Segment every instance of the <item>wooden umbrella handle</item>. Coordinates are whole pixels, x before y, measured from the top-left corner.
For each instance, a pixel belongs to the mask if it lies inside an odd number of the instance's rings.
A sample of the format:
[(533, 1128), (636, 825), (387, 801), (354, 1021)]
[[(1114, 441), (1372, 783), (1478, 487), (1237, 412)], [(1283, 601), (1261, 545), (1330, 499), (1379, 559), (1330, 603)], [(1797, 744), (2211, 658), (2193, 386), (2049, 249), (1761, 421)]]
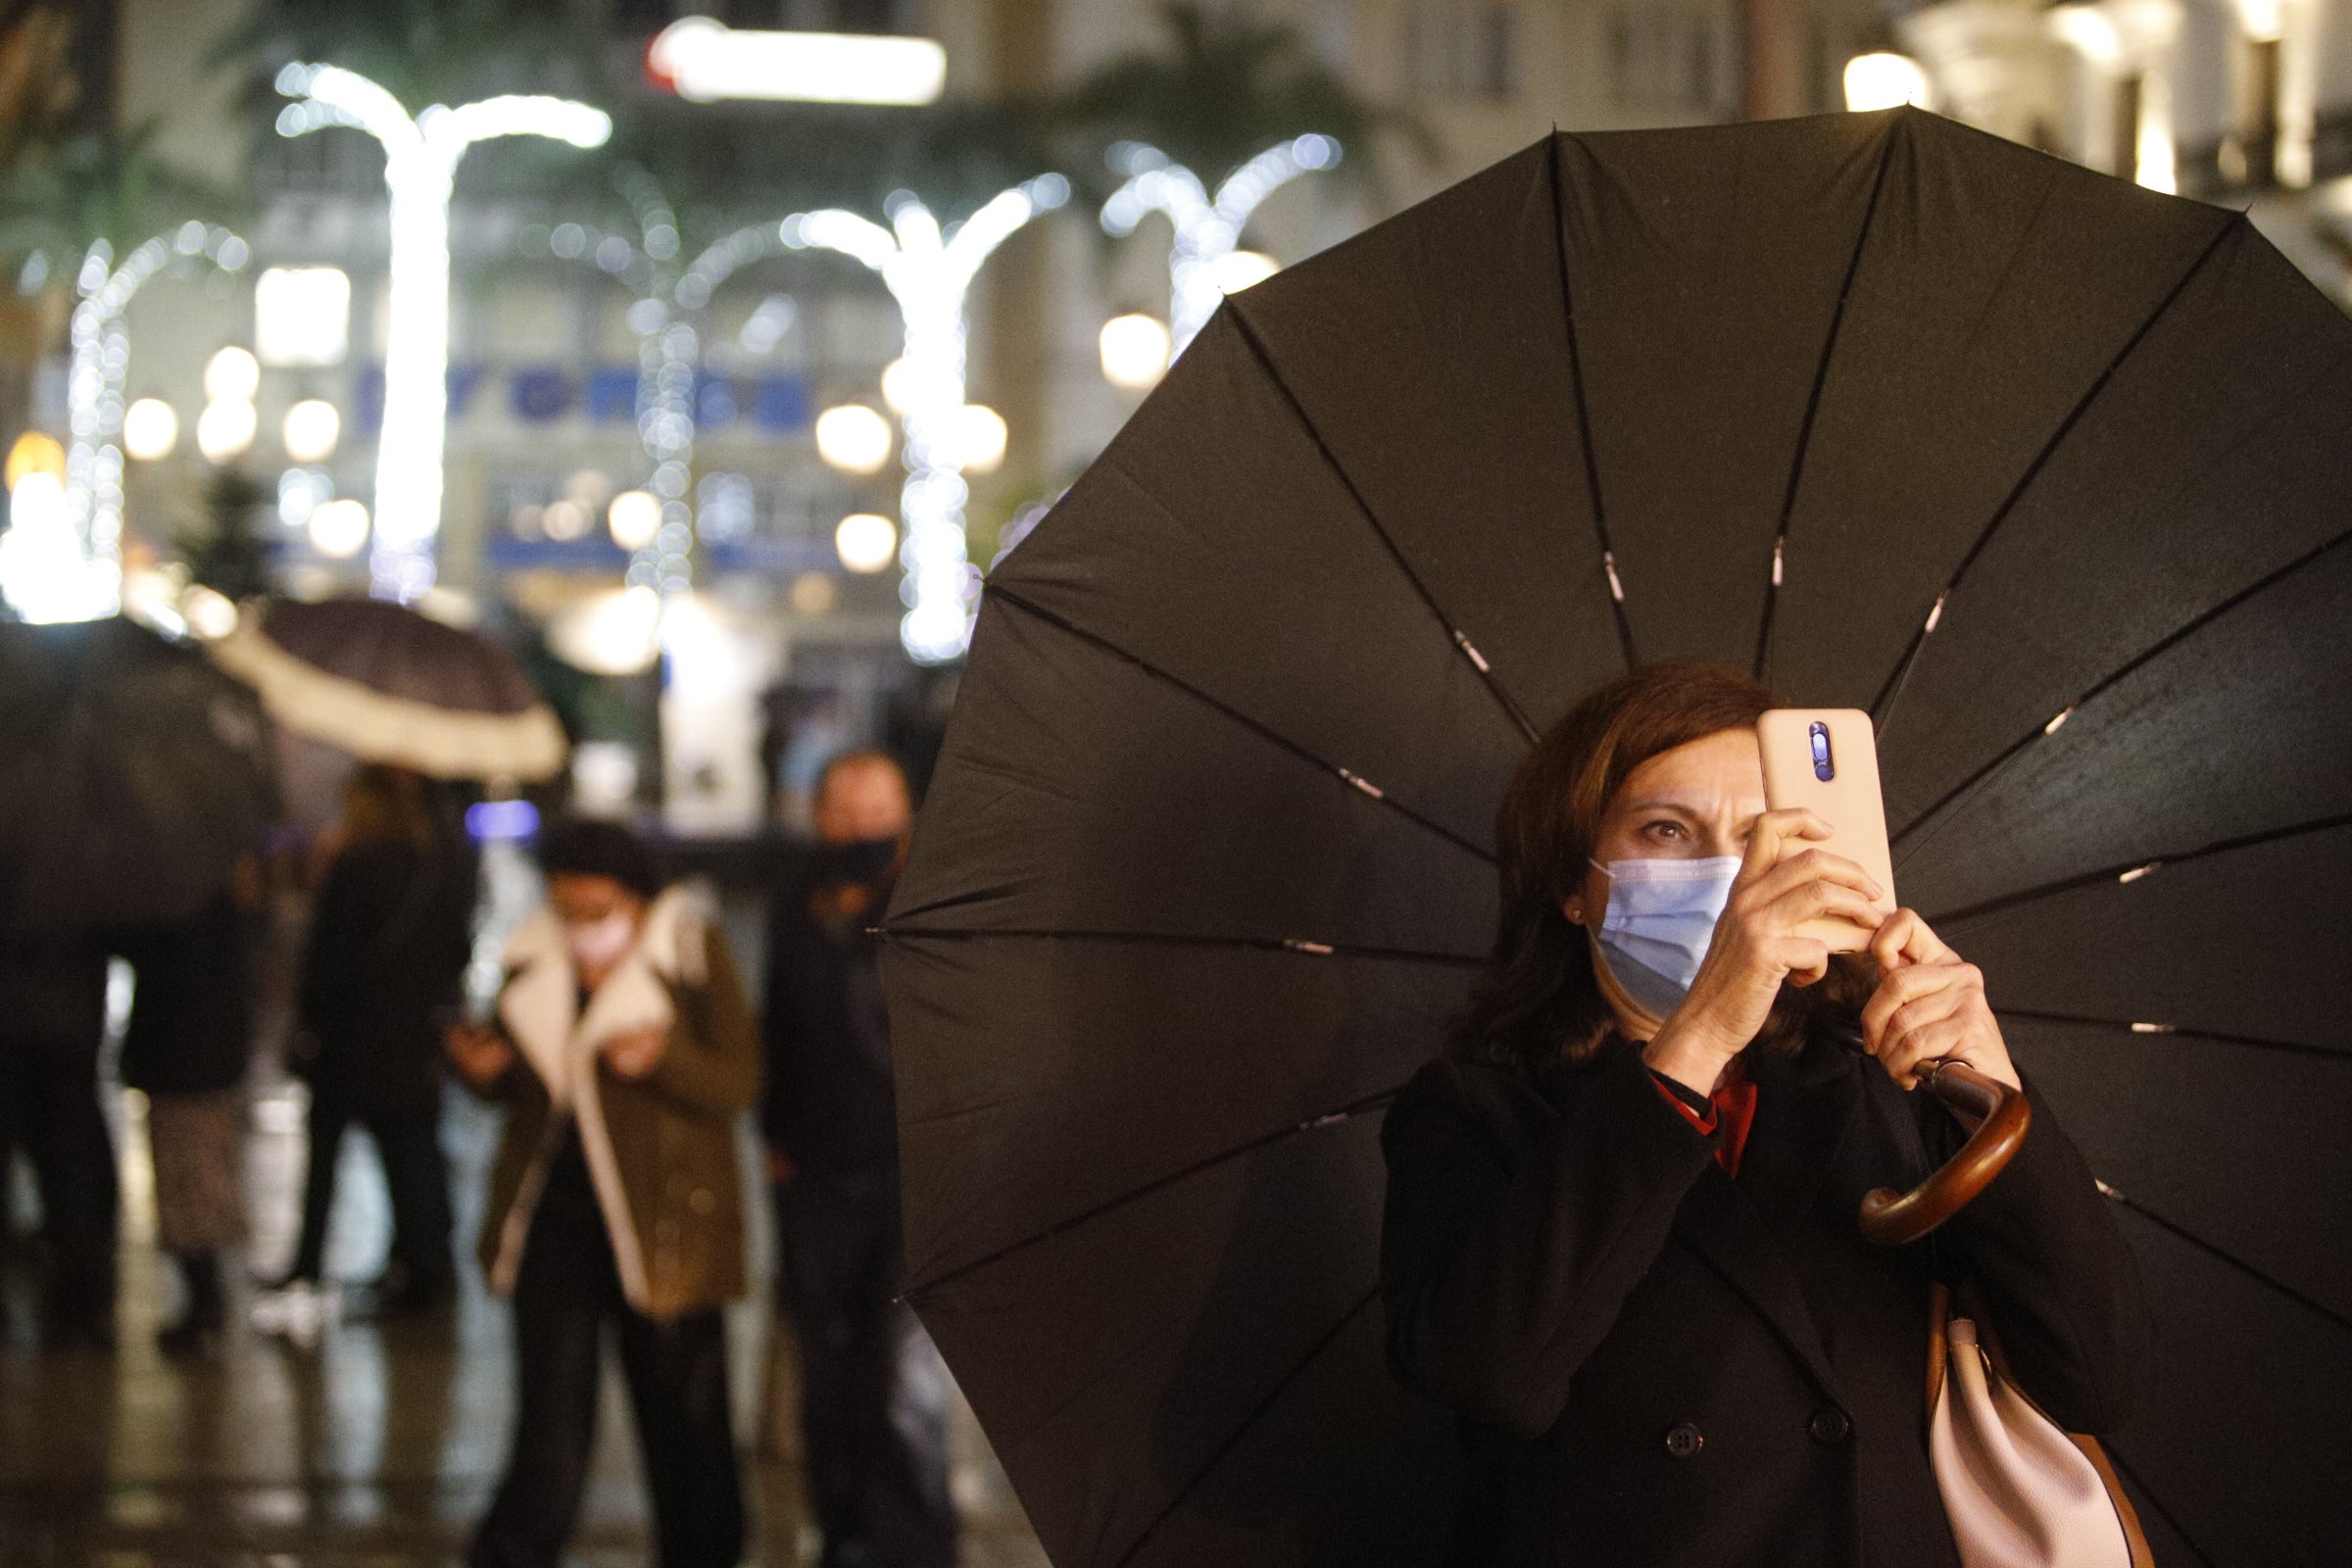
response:
[(2020, 1147), (2031, 1125), (2031, 1105), (2024, 1095), (1959, 1061), (1947, 1058), (1926, 1064), (1923, 1081), (1941, 1102), (1976, 1125), (1964, 1146), (1950, 1160), (1907, 1194), (1886, 1187), (1867, 1194), (1860, 1206), (1860, 1225), (1867, 1240), (1885, 1246), (1904, 1245), (1928, 1235), (1977, 1197), (2000, 1173)]

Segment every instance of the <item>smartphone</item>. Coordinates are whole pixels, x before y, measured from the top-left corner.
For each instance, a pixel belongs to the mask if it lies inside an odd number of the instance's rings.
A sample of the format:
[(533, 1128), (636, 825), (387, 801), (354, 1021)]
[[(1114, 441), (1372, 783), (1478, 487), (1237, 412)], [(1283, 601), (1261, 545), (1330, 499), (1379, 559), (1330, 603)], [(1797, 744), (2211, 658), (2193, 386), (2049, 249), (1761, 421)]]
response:
[[(1834, 835), (1817, 846), (1855, 861), (1880, 886), (1883, 896), (1876, 904), (1884, 915), (1897, 908), (1872, 721), (1862, 710), (1767, 710), (1756, 722), (1767, 803), (1771, 809), (1810, 808), (1830, 824)], [(1861, 952), (1871, 934), (1844, 917), (1825, 916), (1805, 923), (1801, 930), (1825, 942), (1835, 952)]]

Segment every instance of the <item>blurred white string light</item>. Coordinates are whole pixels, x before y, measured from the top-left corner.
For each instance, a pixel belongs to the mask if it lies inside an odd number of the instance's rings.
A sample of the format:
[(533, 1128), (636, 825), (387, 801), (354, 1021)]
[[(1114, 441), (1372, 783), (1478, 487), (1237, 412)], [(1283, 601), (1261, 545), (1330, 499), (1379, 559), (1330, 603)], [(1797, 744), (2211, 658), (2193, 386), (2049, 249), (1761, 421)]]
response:
[(130, 300), (147, 280), (176, 264), (201, 259), (225, 271), (242, 270), (252, 253), (244, 240), (220, 226), (191, 220), (135, 246), (118, 265), (111, 245), (100, 239), (84, 253), (74, 281), (78, 300), (70, 320), (71, 358), (66, 384), (69, 438), (60, 518), (77, 546), (71, 560), (50, 537), (35, 555), (20, 555), (19, 564), (37, 559), (48, 564), (42, 569), (83, 574), (88, 581), (62, 585), (54, 592), (23, 584), (7, 593), (13, 604), (20, 589), (47, 606), (81, 606), (93, 615), (113, 614), (120, 608), (124, 419), (129, 409), (124, 395), (130, 348), (123, 317)]
[(963, 477), (972, 430), (964, 405), (968, 289), (979, 269), (1004, 241), (1038, 215), (1062, 205), (1070, 194), (1066, 178), (1049, 173), (998, 194), (961, 222), (944, 229), (927, 206), (907, 192), (888, 202), (889, 228), (838, 208), (794, 216), (778, 227), (784, 245), (833, 250), (878, 272), (900, 309), (905, 332), (898, 394), (903, 403), (905, 481), (901, 497), (903, 599), (902, 645), (918, 662), (941, 663), (959, 657), (967, 644), (980, 576), (968, 560), (963, 508), (969, 493)]
[(576, 223), (561, 223), (547, 233), (548, 250), (561, 259), (589, 261), (638, 292), (625, 319), (639, 340), (637, 426), (648, 464), (646, 485), (662, 518), (632, 551), (624, 585), (658, 590), (663, 597), (690, 589), (697, 523), (689, 490), (698, 419), (697, 395), (703, 359), (702, 316), (718, 286), (740, 267), (783, 250), (776, 222), (748, 225), (729, 234), (681, 266), (679, 226), (674, 213), (650, 175), (640, 171), (623, 172), (623, 189), (634, 209), (640, 234), (635, 240)]
[(340, 67), (293, 64), (280, 73), (275, 86), (291, 99), (275, 122), (280, 134), (293, 137), (330, 126), (352, 126), (372, 135), (384, 149), (391, 242), (382, 424), (378, 444), (371, 576), (375, 594), (409, 602), (432, 586), (442, 499), (450, 304), (449, 207), (456, 166), (474, 142), (507, 135), (536, 135), (587, 149), (605, 143), (612, 125), (606, 113), (579, 102), (537, 95), (507, 95), (456, 107), (431, 105), (413, 117), (382, 85)]
[(1101, 222), (1106, 231), (1119, 238), (1132, 234), (1149, 212), (1167, 215), (1176, 232), (1169, 258), (1171, 288), (1171, 358), (1181, 354), (1214, 312), (1226, 292), (1259, 280), (1271, 270), (1271, 263), (1250, 264), (1237, 271), (1232, 264), (1244, 227), (1256, 207), (1281, 186), (1301, 174), (1334, 167), (1343, 155), (1338, 141), (1311, 132), (1266, 150), (1229, 173), (1212, 198), (1199, 176), (1152, 146), (1131, 141), (1115, 145), (1108, 156), (1113, 172), (1128, 176), (1102, 208)]

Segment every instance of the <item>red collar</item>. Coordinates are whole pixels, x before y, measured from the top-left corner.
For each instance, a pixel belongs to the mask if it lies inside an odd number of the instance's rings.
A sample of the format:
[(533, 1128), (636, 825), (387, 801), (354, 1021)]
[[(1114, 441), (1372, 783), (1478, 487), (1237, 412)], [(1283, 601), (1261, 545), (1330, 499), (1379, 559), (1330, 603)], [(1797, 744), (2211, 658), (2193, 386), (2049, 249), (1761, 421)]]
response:
[(1753, 1118), (1757, 1098), (1756, 1086), (1747, 1073), (1742, 1058), (1735, 1057), (1709, 1099), (1709, 1111), (1703, 1116), (1661, 1082), (1657, 1086), (1660, 1096), (1703, 1135), (1722, 1134), (1714, 1156), (1729, 1176), (1737, 1176)]

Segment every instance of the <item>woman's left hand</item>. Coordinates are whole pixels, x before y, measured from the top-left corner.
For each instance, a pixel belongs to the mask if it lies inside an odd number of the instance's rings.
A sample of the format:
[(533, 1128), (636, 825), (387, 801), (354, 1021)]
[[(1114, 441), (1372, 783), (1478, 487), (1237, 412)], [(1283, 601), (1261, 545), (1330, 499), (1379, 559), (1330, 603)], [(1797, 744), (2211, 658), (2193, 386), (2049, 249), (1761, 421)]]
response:
[(650, 1028), (609, 1038), (602, 1047), (606, 1059), (615, 1073), (626, 1079), (640, 1079), (653, 1071), (665, 1054), (668, 1037), (667, 1028)]
[(1919, 1066), (1937, 1057), (1960, 1060), (2015, 1090), (2023, 1089), (1996, 1020), (1984, 997), (1982, 972), (1948, 948), (1915, 911), (1902, 907), (1881, 924), (1868, 946), (1881, 970), (1881, 982), (1862, 1014), (1865, 1050), (1878, 1058), (1892, 1079), (1906, 1090), (1917, 1087)]

